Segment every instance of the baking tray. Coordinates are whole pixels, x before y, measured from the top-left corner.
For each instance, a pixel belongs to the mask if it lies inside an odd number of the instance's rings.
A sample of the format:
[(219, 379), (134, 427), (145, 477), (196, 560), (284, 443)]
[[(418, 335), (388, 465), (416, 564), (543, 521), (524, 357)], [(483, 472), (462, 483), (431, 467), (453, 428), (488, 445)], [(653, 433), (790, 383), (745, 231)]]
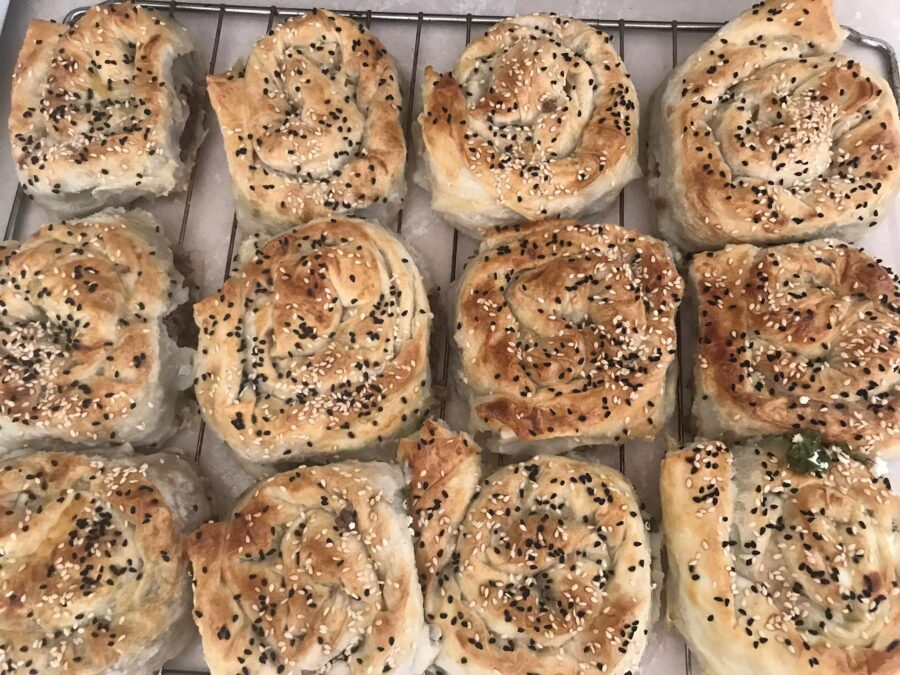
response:
[[(432, 370), (441, 413), (452, 426), (463, 426), (465, 409), (451, 382), (452, 351), (444, 308), (447, 290), (478, 243), (448, 226), (429, 208), (429, 196), (410, 180), (419, 160), (413, 155), (412, 130), (421, 107), (420, 72), (425, 65), (448, 71), (466, 44), (503, 17), (491, 15), (360, 10), (342, 12), (369, 27), (385, 44), (399, 66), (405, 99), (402, 119), (410, 148), (408, 196), (393, 226), (418, 254), (430, 285), (437, 334), (432, 356)], [(168, 198), (136, 203), (157, 215), (171, 241), (189, 258), (199, 298), (215, 291), (228, 275), (235, 247), (239, 240), (221, 134), (210, 113), (210, 129), (185, 192)], [(279, 22), (310, 10), (275, 5), (142, 0), (143, 5), (173, 15), (189, 29), (199, 49), (208, 59), (210, 72), (222, 72), (248, 53), (253, 44)], [(608, 32), (629, 69), (642, 105), (641, 128), (646, 129), (647, 103), (654, 89), (677, 63), (695, 50), (721, 23), (579, 17), (584, 21)], [(172, 439), (171, 446), (194, 458), (210, 481), (215, 505), (221, 514), (254, 479), (243, 471), (223, 443), (193, 411), (188, 424)], [(620, 469), (633, 482), (651, 517), (659, 518), (658, 476), (660, 459), (665, 453), (665, 438), (652, 442), (635, 441), (623, 446), (591, 448), (590, 456)], [(656, 624), (640, 667), (648, 675), (692, 675), (701, 671), (678, 634), (662, 622)], [(690, 439), (691, 369), (695, 330), (689, 310), (679, 314), (678, 367), (678, 406), (666, 432), (682, 443)], [(887, 78), (896, 96), (900, 100), (900, 75), (896, 54), (889, 43), (846, 27), (850, 35), (844, 50)], [(630, 184), (600, 220), (617, 223), (641, 232), (654, 234), (655, 216), (643, 179)], [(894, 204), (882, 225), (859, 242), (894, 268), (900, 267), (900, 213)], [(5, 229), (6, 239), (26, 237), (43, 223), (43, 213), (12, 184), (3, 187), (15, 193)], [(206, 672), (198, 639), (185, 653), (175, 656), (163, 672), (172, 674)], [(70, 24), (82, 16), (88, 7), (77, 7), (60, 19)], [(900, 479), (900, 467), (893, 463), (890, 473), (894, 480)]]

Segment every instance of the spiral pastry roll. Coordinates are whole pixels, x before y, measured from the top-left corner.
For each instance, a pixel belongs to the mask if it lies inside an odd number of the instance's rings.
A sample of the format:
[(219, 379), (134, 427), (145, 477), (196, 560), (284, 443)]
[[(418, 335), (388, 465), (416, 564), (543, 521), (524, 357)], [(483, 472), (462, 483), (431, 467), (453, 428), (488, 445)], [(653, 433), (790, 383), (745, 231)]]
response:
[(853, 237), (880, 222), (900, 186), (900, 122), (896, 103), (887, 82), (852, 59), (836, 53), (846, 34), (834, 18), (830, 0), (765, 0), (726, 25), (674, 71), (655, 96), (651, 118), (649, 190), (657, 205), (660, 229), (668, 239), (689, 250), (719, 248), (728, 243), (778, 243), (827, 236)]
[(793, 443), (787, 438), (771, 437), (729, 450), (723, 443), (705, 441), (670, 455), (662, 462), (661, 492), (669, 568), (667, 582), (669, 615), (710, 675), (754, 675), (762, 673), (841, 675), (849, 673), (894, 673), (900, 671), (900, 581), (899, 501), (886, 478), (879, 478), (838, 448), (825, 446), (799, 433)]
[(125, 205), (138, 198), (165, 195), (184, 187), (206, 129), (202, 82), (205, 68), (186, 30), (173, 19), (149, 11), (130, 1), (117, 5), (103, 3), (92, 8), (72, 26), (37, 20), (29, 26), (13, 77), (9, 129), (14, 163), (24, 191), (47, 209), (62, 217), (86, 214), (111, 205)]
[(431, 395), (428, 349), (431, 315), (422, 278), (403, 241), (379, 226), (353, 219), (324, 220), (301, 226), (266, 242), (257, 235), (247, 240), (239, 253), (238, 271), (220, 290), (195, 306), (195, 319), (200, 328), (195, 388), (204, 416), (221, 437), (245, 460), (267, 463), (369, 449), (413, 430), (427, 410)]
[(14, 455), (0, 461), (0, 666), (4, 673), (26, 675), (140, 673), (155, 672), (190, 641), (191, 588), (185, 551), (185, 536), (209, 515), (202, 484), (188, 463), (171, 454), (134, 455), (128, 445), (90, 455), (44, 452)]
[(176, 415), (184, 400), (180, 393), (191, 387), (191, 350), (177, 346), (169, 334), (165, 318), (188, 298), (182, 275), (175, 269), (171, 250), (155, 219), (147, 212), (110, 209), (90, 217), (61, 224), (46, 225), (23, 243), (9, 242), (0, 243), (0, 451), (26, 446), (95, 445), (124, 442), (146, 444), (159, 442), (176, 430)]
[(317, 10), (283, 22), (255, 45), (245, 63), (238, 63), (230, 72), (208, 78), (209, 95), (222, 129), (239, 221), (244, 230), (275, 234), (307, 221), (339, 214), (353, 214), (386, 222), (400, 209), (405, 191), (406, 145), (400, 121), (402, 99), (396, 66), (381, 41), (355, 22), (327, 11)]
[(829, 441), (847, 443), (857, 452), (896, 455), (900, 448), (900, 284), (892, 274), (860, 250), (832, 239), (764, 248), (738, 244), (694, 257), (690, 271), (699, 306), (699, 345), (695, 376), (694, 414), (702, 436), (740, 438), (810, 429), (821, 432)]
[(398, 453), (410, 472), (410, 509), (417, 540), (417, 554), (425, 585), (426, 618), (441, 631), (441, 643), (436, 665), (451, 675), (493, 673), (559, 675), (593, 672), (621, 675), (634, 671), (640, 661), (651, 620), (651, 557), (648, 536), (633, 489), (622, 475), (607, 467), (565, 457), (539, 456), (519, 464), (504, 467), (480, 482), (479, 448), (464, 435), (456, 435), (440, 423), (428, 422), (419, 437), (402, 442)]
[(424, 140), (427, 176), (433, 207), (454, 225), (478, 237), (486, 227), (551, 217), (573, 217), (603, 210), (628, 182), (640, 175), (637, 158), (638, 101), (636, 91), (608, 35), (580, 21), (547, 13), (504, 19), (467, 47), (451, 73), (439, 74), (427, 66), (423, 85), (424, 109), (419, 118)]
[(319, 467), (304, 467), (267, 478), (239, 500), (229, 521), (205, 524), (193, 534), (188, 545), (195, 581), (195, 620), (201, 632), (206, 660), (213, 675), (316, 672), (421, 674), (434, 658), (434, 648), (424, 618), (422, 593), (417, 580), (412, 540), (402, 492), (404, 486), (400, 469), (390, 464), (348, 462)]
[(481, 249), (469, 264), (459, 286), (455, 340), (461, 357), (460, 376), (471, 403), (470, 427), (474, 432), (489, 432), (488, 444), (499, 452), (515, 452), (527, 447), (553, 452), (591, 443), (625, 443), (628, 439), (654, 437), (671, 412), (674, 402), (675, 315), (684, 289), (666, 243), (614, 225), (583, 224), (575, 221), (549, 221), (497, 228), (486, 233)]

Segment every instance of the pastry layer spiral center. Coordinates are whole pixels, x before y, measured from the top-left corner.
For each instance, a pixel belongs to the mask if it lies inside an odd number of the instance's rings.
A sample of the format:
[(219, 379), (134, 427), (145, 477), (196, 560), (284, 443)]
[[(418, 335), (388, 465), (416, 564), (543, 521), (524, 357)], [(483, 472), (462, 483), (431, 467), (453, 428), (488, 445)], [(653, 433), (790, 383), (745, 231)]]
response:
[[(834, 473), (835, 479), (824, 481), (816, 477), (788, 472), (780, 458), (770, 455), (765, 460), (770, 471), (748, 508), (746, 519), (738, 520), (734, 529), (737, 581), (736, 612), (743, 610), (742, 616), (758, 616), (776, 630), (799, 630), (810, 644), (836, 644), (844, 646), (869, 646), (890, 620), (890, 598), (898, 580), (892, 550), (883, 536), (885, 524), (874, 522), (878, 517), (864, 506), (866, 499), (858, 499), (855, 492), (883, 490), (874, 479), (868, 487), (862, 478), (842, 474), (843, 468)], [(777, 613), (763, 611), (763, 606), (777, 606)], [(850, 466), (845, 457), (842, 465)]]
[(390, 262), (374, 248), (346, 240), (330, 246), (324, 244), (294, 258), (285, 257), (262, 276), (254, 291), (254, 301), (246, 313), (244, 325), (249, 332), (249, 374), (260, 390), (286, 398), (297, 397), (300, 401), (328, 397), (337, 405), (349, 404), (364, 391), (376, 398), (378, 393), (377, 377), (394, 358), (398, 350), (411, 336), (414, 317), (410, 309), (412, 298), (404, 296), (392, 272)]
[(900, 381), (900, 345), (895, 327), (897, 308), (876, 300), (878, 289), (865, 287), (855, 281), (856, 275), (847, 272), (849, 265), (845, 258), (823, 249), (813, 256), (786, 256), (766, 255), (758, 262), (755, 288), (746, 290), (755, 294), (758, 300), (747, 305), (748, 325), (752, 332), (748, 337), (746, 356), (749, 365), (757, 371), (750, 376), (779, 390), (804, 393), (813, 400), (827, 398), (826, 392), (844, 390), (846, 400), (868, 399), (875, 406), (883, 394), (886, 400)]
[(576, 147), (591, 116), (593, 105), (592, 70), (580, 55), (555, 41), (533, 37), (520, 40), (509, 48), (478, 61), (462, 86), (471, 108), (469, 118), (472, 130), (491, 142), (495, 148), (505, 154), (505, 162), (541, 163), (550, 159), (569, 155)]
[(365, 113), (359, 109), (357, 101), (357, 78), (342, 68), (343, 58), (340, 42), (322, 41), (309, 44), (285, 46), (280, 54), (268, 53), (262, 60), (275, 62), (272, 69), (250, 68), (247, 73), (248, 82), (262, 94), (262, 105), (253, 119), (256, 139), (256, 152), (264, 164), (276, 171), (313, 180), (327, 179), (346, 162), (360, 153), (365, 129)]

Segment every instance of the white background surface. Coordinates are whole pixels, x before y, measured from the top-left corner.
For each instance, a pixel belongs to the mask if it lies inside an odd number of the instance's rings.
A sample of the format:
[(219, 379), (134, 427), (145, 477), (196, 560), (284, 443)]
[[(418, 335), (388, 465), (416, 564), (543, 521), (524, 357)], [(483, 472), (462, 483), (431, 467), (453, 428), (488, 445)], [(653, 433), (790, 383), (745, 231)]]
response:
[[(510, 15), (547, 9), (583, 18), (725, 21), (749, 6), (751, 0), (641, 0), (605, 1), (553, 0), (516, 2), (414, 0), (374, 0), (369, 4), (336, 0), (325, 6), (333, 9), (427, 11)], [(209, 135), (201, 151), (183, 246), (190, 256), (202, 295), (215, 291), (223, 279), (232, 224), (233, 205), (221, 137), (213, 118)], [(434, 289), (446, 289), (451, 273), (453, 230), (429, 210), (427, 195), (411, 184), (404, 218), (403, 235), (419, 254)], [(213, 432), (207, 430), (198, 444), (199, 426), (195, 415), (193, 423), (176, 437), (174, 444), (189, 455), (202, 445), (201, 468), (212, 482), (220, 511), (250, 483)], [(638, 90), (645, 124), (648, 97), (672, 67), (672, 40), (668, 32), (627, 32), (624, 59)], [(12, 0), (0, 41), (0, 78), (8, 83), (27, 22), (34, 17), (61, 20), (68, 11), (85, 3), (74, 0)], [(628, 445), (622, 466), (617, 449), (597, 449), (594, 456), (617, 467), (623, 466), (653, 516), (658, 516), (658, 465), (666, 444), (663, 438), (654, 443)], [(889, 40), (900, 49), (900, 0), (835, 0), (840, 21), (863, 32)], [(450, 68), (465, 44), (465, 25), (425, 25), (422, 34), (414, 109), (417, 114), (421, 106), (418, 88), (423, 65), (432, 65), (442, 71)], [(679, 638), (668, 628), (658, 623), (642, 663), (642, 670), (653, 675), (680, 675), (690, 668), (699, 673), (697, 662), (691, 663)], [(239, 19), (226, 18), (214, 69), (220, 73), (245, 54), (266, 29), (267, 17)], [(398, 24), (375, 20), (370, 28), (381, 38), (398, 63), (405, 81), (404, 96), (409, 89), (416, 24)], [(861, 242), (894, 269), (900, 268), (900, 219), (896, 205), (881, 228)], [(653, 233), (656, 227), (643, 180), (637, 181), (625, 190), (624, 224), (632, 229)], [(7, 134), (0, 134), (0, 229), (5, 225), (16, 187)], [(217, 16), (181, 13), (176, 15), (190, 30), (207, 63), (211, 57)], [(157, 213), (173, 242), (178, 240), (184, 211), (184, 194), (142, 205)], [(41, 209), (28, 205), (20, 215), (20, 237), (42, 222)], [(709, 34), (679, 34), (678, 60), (690, 54)], [(884, 73), (879, 55), (873, 51), (848, 45), (846, 51)], [(179, 668), (203, 668), (197, 646), (176, 660)], [(435, 382), (442, 380), (444, 339), (435, 343)], [(460, 236), (457, 272), (474, 247), (474, 243)], [(7, 119), (10, 93), (6, 85), (0, 93), (0, 118)], [(452, 399), (447, 414), (449, 421), (460, 423), (458, 407)], [(308, 7), (308, 3), (281, 0), (280, 7)], [(618, 205), (603, 220), (620, 222)], [(435, 308), (437, 326), (444, 327), (440, 303)], [(691, 320), (682, 323), (689, 342)], [(891, 470), (896, 482), (900, 472), (895, 462)], [(475, 25), (473, 36), (486, 27)]]

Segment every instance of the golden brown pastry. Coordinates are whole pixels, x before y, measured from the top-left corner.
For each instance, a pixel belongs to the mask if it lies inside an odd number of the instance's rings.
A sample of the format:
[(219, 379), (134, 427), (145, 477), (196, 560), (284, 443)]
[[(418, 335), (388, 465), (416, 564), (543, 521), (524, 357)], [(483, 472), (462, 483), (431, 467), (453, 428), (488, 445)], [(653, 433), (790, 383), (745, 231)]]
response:
[(402, 476), (397, 466), (376, 462), (366, 463), (348, 462), (319, 467), (304, 467), (277, 475), (259, 484), (238, 502), (229, 521), (204, 525), (190, 537), (189, 550), (195, 581), (195, 620), (201, 632), (205, 656), (212, 675), (336, 672), (358, 675), (387, 672), (408, 675), (423, 673), (435, 654), (424, 618), (421, 590), (417, 583), (414, 555), (402, 491)]
[(185, 28), (172, 18), (144, 9), (132, 1), (116, 5), (105, 2), (92, 8), (72, 26), (35, 19), (28, 28), (13, 77), (9, 129), (14, 162), (24, 192), (60, 218), (89, 213), (110, 205), (125, 205), (138, 198), (164, 195), (185, 188), (200, 143), (205, 135), (205, 107), (203, 101), (202, 80), (205, 68)]
[(823, 444), (807, 431), (795, 439), (767, 438), (729, 449), (724, 444), (704, 441), (668, 456), (663, 463), (661, 481), (663, 517), (668, 555), (668, 613), (709, 675), (755, 675), (768, 672), (789, 675), (843, 675), (851, 673), (886, 675), (900, 671), (900, 540), (900, 499), (892, 492), (887, 479), (874, 476), (867, 467), (838, 449)]
[(457, 675), (489, 673), (559, 675), (592, 672), (622, 674), (634, 671), (640, 660), (651, 624), (651, 555), (648, 536), (633, 489), (625, 477), (609, 467), (565, 457), (541, 456), (503, 468), (481, 481), (479, 447), (464, 434), (455, 434), (439, 422), (427, 421), (418, 437), (402, 441), (398, 452), (410, 475), (409, 506), (417, 541), (417, 556), (425, 590), (426, 619), (441, 631), (441, 646), (435, 664), (445, 672)]
[(219, 291), (194, 306), (194, 315), (200, 331), (195, 388), (204, 416), (216, 432), (244, 459), (266, 463), (371, 449), (415, 428), (430, 402), (429, 339), (431, 315), (423, 280), (403, 241), (380, 226), (353, 219), (323, 220), (303, 225), (267, 241), (256, 235), (243, 243), (236, 272)]
[(699, 309), (699, 344), (695, 375), (694, 414), (701, 436), (743, 438), (764, 434), (790, 433), (803, 429), (819, 430), (829, 441), (848, 443), (856, 452), (892, 455), (900, 450), (900, 285), (890, 272), (860, 250), (834, 239), (764, 248), (747, 245), (730, 245), (720, 252), (697, 254), (690, 267)]
[(191, 588), (184, 548), (187, 534), (209, 516), (201, 482), (190, 464), (171, 454), (135, 455), (127, 445), (86, 455), (51, 452), (21, 453), (0, 460), (0, 667), (4, 673), (22, 675), (152, 673), (190, 641)]
[(276, 234), (299, 223), (333, 215), (352, 214), (386, 223), (400, 208), (405, 192), (406, 145), (400, 121), (402, 100), (397, 70), (383, 43), (354, 21), (327, 11), (317, 10), (281, 23), (255, 45), (245, 63), (239, 63), (227, 73), (208, 77), (209, 95), (222, 129), (239, 222), (245, 230)]
[(398, 459), (408, 472), (410, 486), (409, 503), (415, 537), (416, 560), (423, 586), (443, 568), (453, 555), (454, 548), (447, 543), (457, 537), (459, 527), (466, 515), (471, 498), (477, 491), (482, 480), (481, 449), (465, 432), (453, 432), (443, 422), (428, 418), (417, 433), (401, 440), (398, 445)]
[(765, 0), (727, 24), (681, 64), (657, 92), (651, 115), (649, 189), (657, 205), (660, 228), (666, 238), (689, 250), (719, 248), (728, 243), (776, 243), (828, 236), (854, 238), (881, 220), (900, 189), (900, 122), (896, 102), (888, 83), (855, 60), (837, 53), (846, 35), (833, 14), (831, 0)]
[(94, 445), (125, 442), (145, 445), (159, 442), (176, 431), (178, 410), (186, 403), (181, 393), (191, 386), (191, 350), (176, 346), (164, 321), (188, 297), (182, 275), (175, 269), (171, 249), (156, 220), (148, 212), (108, 209), (92, 216), (59, 224), (46, 225), (24, 242), (0, 243), (0, 452), (25, 446)]
[(426, 66), (423, 85), (424, 109), (419, 118), (424, 141), (427, 170), (425, 181), (432, 194), (432, 207), (452, 224), (478, 237), (488, 227), (551, 217), (573, 217), (602, 211), (628, 182), (640, 175), (637, 159), (638, 101), (636, 91), (608, 35), (580, 21), (551, 14), (535, 14), (502, 20), (468, 46), (450, 74), (440, 74)]
[(470, 400), (470, 430), (490, 433), (489, 445), (501, 452), (513, 452), (527, 447), (556, 452), (583, 444), (614, 443), (655, 436), (671, 412), (674, 402), (675, 315), (684, 289), (666, 243), (617, 226), (550, 220), (495, 229), (486, 233), (480, 251), (469, 264), (459, 284), (455, 339), (461, 356), (460, 375)]

